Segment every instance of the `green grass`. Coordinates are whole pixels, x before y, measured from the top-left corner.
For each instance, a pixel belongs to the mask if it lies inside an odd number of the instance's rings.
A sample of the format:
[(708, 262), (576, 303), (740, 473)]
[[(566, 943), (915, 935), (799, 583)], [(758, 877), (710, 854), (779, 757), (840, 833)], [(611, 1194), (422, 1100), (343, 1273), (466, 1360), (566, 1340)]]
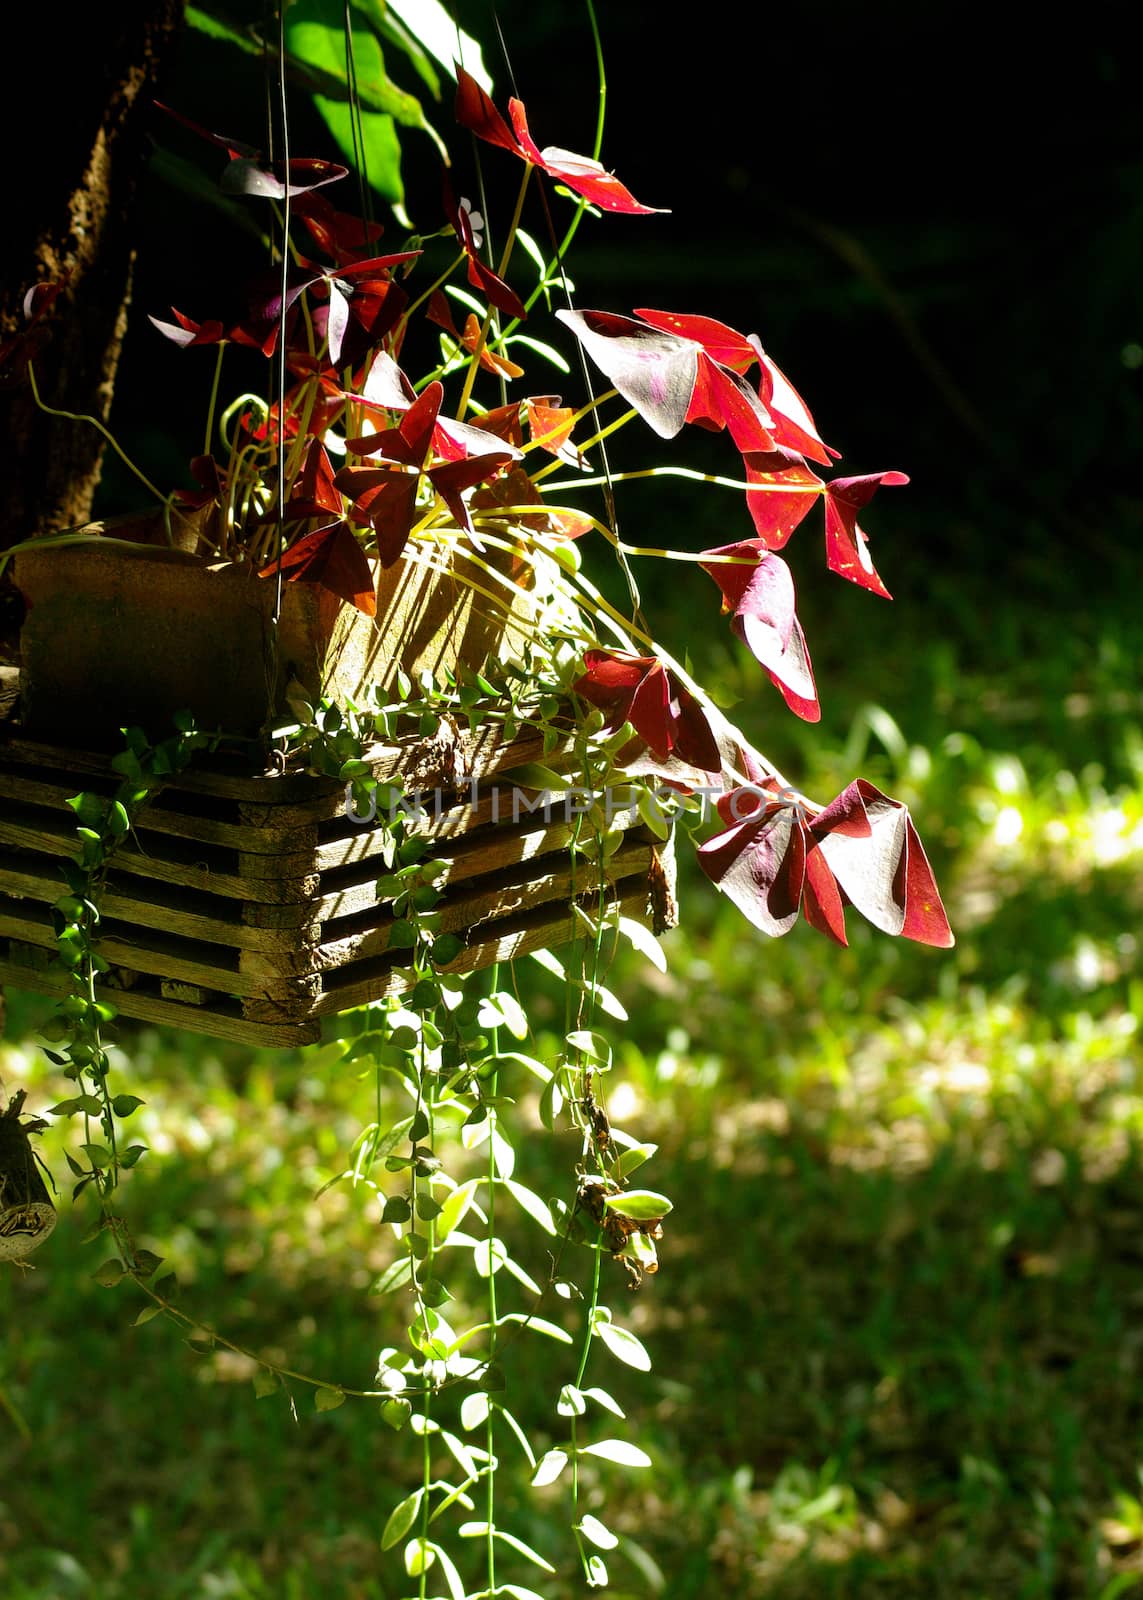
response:
[[(896, 616), (890, 657), (870, 656), (852, 605), (817, 662), (861, 654), (859, 691), (839, 681), (820, 733), (781, 724), (782, 760), (811, 793), (826, 799), (857, 770), (911, 803), (948, 899), (959, 945), (949, 955), (897, 944), (851, 921), (851, 949), (839, 952), (803, 927), (776, 944), (752, 933), (691, 869), (683, 874), (684, 929), (668, 937), (668, 973), (624, 961), (614, 983), (636, 1021), (616, 1028), (617, 1069), (607, 1086), (614, 1122), (661, 1145), (647, 1179), (674, 1198), (658, 1276), (632, 1296), (607, 1262), (604, 1297), (653, 1352), (649, 1376), (594, 1357), (588, 1379), (612, 1388), (656, 1464), (646, 1474), (602, 1466), (586, 1480), (589, 1507), (625, 1538), (609, 1561), (615, 1595), (800, 1600), (858, 1596), (889, 1600), (1110, 1600), (1143, 1586), (1143, 1066), (1136, 1023), (1143, 1010), (1137, 943), (1143, 906), (1143, 706), (1133, 668), (1143, 642), (1125, 581), (1122, 601), (1076, 619), (1067, 601), (977, 616), (933, 589), (939, 629), (916, 600)], [(107, 1249), (87, 1240), (93, 1212), (62, 1199), (60, 1225), (29, 1272), (0, 1274), (0, 1591), (11, 1600), (381, 1600), (415, 1588), (377, 1541), (391, 1506), (416, 1480), (407, 1437), (391, 1434), (367, 1401), (317, 1416), (307, 1393), (254, 1400), (249, 1362), (222, 1351), (197, 1356), (163, 1319), (131, 1327), (142, 1300), (91, 1280)], [(371, 1112), (371, 1087), (336, 1065), (337, 1048), (259, 1055), (189, 1037), (125, 1028), (119, 1076), (148, 1103), (137, 1116), (152, 1153), (129, 1177), (124, 1197), (137, 1238), (178, 1269), (185, 1306), (241, 1344), (333, 1381), (368, 1387), (378, 1350), (394, 1337), (392, 1303), (367, 1294), (390, 1249), (368, 1191), (340, 1188), (314, 1199)], [(554, 1560), (557, 1579), (514, 1575), (556, 1600), (580, 1593), (561, 1486), (529, 1493), (523, 1458), (504, 1443), (504, 1521)], [(553, 1404), (571, 1357), (546, 1341), (522, 1339), (512, 1354), (510, 1403), (543, 1446), (560, 1438)], [(0, 1078), (43, 1107), (65, 1089), (33, 1041), (48, 1004), (12, 994)], [(522, 1175), (543, 1193), (568, 1195), (576, 1141), (542, 1134), (528, 1083), (519, 1083)], [(774, 708), (729, 650), (714, 667), (766, 749)], [(535, 1015), (557, 1029), (556, 999), (541, 972), (527, 977)], [(546, 1270), (537, 1234), (520, 1245), (534, 1273)], [(60, 1133), (43, 1141), (58, 1172)]]

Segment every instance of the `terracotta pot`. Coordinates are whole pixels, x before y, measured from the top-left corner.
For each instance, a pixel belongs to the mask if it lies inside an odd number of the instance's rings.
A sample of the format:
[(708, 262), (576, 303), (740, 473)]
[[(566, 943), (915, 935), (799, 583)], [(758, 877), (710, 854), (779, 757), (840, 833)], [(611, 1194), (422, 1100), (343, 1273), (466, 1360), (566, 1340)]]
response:
[[(200, 726), (253, 737), (288, 715), (287, 689), (296, 682), (312, 701), (323, 693), (358, 698), (367, 684), (391, 690), (400, 667), (415, 681), (422, 671), (467, 665), (480, 670), (493, 657), (518, 653), (522, 638), (513, 593), (494, 603), (462, 580), (467, 560), (458, 552), (449, 573), (438, 573), (408, 558), (379, 573), (377, 616), (371, 619), (317, 584), (284, 582), (281, 614), (273, 621), (277, 584), (242, 565), (213, 563), (164, 543), (161, 517), (92, 525), (93, 542), (20, 553), (15, 562), (16, 582), (29, 608), (21, 631), (21, 720), (29, 734), (103, 743), (128, 724), (163, 733), (177, 710), (190, 710)], [(473, 581), (489, 591), (496, 587), (484, 571), (467, 565)]]

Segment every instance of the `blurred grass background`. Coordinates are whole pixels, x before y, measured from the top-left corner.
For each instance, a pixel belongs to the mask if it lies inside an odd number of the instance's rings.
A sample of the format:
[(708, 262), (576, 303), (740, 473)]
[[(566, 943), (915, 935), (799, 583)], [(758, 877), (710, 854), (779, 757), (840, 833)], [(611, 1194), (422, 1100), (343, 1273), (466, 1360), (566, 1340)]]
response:
[[(675, 1199), (659, 1276), (629, 1297), (615, 1268), (604, 1296), (650, 1346), (655, 1370), (645, 1377), (597, 1357), (590, 1373), (630, 1407), (631, 1432), (656, 1458), (646, 1475), (602, 1466), (591, 1486), (592, 1507), (626, 1537), (610, 1568), (620, 1595), (1116, 1597), (1143, 1582), (1143, 1277), (1138, 938), (1143, 850), (1143, 705), (1134, 671), (1143, 632), (1125, 581), (1091, 626), (1069, 624), (1069, 604), (982, 615), (974, 635), (932, 637), (923, 603), (897, 609), (892, 663), (869, 661), (869, 630), (852, 625), (848, 647), (881, 698), (828, 714), (822, 730), (796, 730), (789, 754), (810, 791), (826, 797), (858, 769), (913, 805), (946, 894), (959, 945), (948, 955), (891, 942), (851, 919), (851, 950), (841, 953), (803, 927), (774, 944), (753, 933), (693, 870), (684, 875), (684, 928), (668, 936), (669, 973), (625, 961), (614, 983), (635, 1022), (616, 1028), (619, 1064), (608, 1090), (614, 1121), (658, 1145), (653, 1182)], [(378, 1534), (413, 1465), (367, 1402), (319, 1418), (302, 1390), (296, 1422), (283, 1397), (254, 1401), (248, 1364), (224, 1353), (199, 1357), (162, 1321), (130, 1327), (140, 1303), (91, 1281), (106, 1249), (84, 1241), (93, 1213), (62, 1201), (59, 1228), (29, 1273), (0, 1275), (0, 1584), (10, 1597), (390, 1597), (409, 1587), (379, 1561)], [(371, 1113), (372, 1086), (337, 1065), (338, 1045), (266, 1054), (125, 1025), (118, 1063), (121, 1085), (146, 1098), (140, 1129), (153, 1147), (123, 1195), (138, 1239), (177, 1268), (188, 1309), (242, 1343), (332, 1380), (368, 1387), (377, 1350), (395, 1339), (395, 1311), (367, 1292), (390, 1249), (367, 1191), (316, 1193)], [(543, 1444), (558, 1442), (555, 1395), (570, 1375), (562, 1348), (524, 1339), (512, 1357), (510, 1404)], [(48, 1003), (12, 994), (0, 1076), (43, 1107), (66, 1092), (33, 1040)], [(528, 1495), (526, 1463), (507, 1449), (506, 1523), (569, 1571), (559, 1487)], [(576, 1141), (537, 1132), (522, 1139), (521, 1175), (542, 1193), (567, 1196)], [(722, 691), (762, 719), (753, 664), (728, 650), (711, 664)], [(537, 1016), (559, 1018), (539, 970), (521, 974)], [(567, 1576), (541, 1584), (552, 1598), (580, 1592)], [(527, 1083), (519, 1083), (524, 1127), (536, 1126)], [(525, 1239), (524, 1257), (543, 1276), (544, 1252)], [(61, 1171), (57, 1135), (43, 1147)]]
[[(808, 42), (799, 18), (772, 18), (751, 37), (644, 27), (634, 7), (604, 19), (613, 97), (605, 157), (639, 196), (677, 213), (580, 238), (579, 303), (701, 311), (762, 335), (854, 472), (901, 466), (914, 485), (882, 495), (865, 519), (893, 607), (827, 577), (813, 518), (789, 550), (825, 710), (819, 728), (798, 725), (734, 643), (696, 635), (690, 577), (647, 573), (650, 615), (787, 775), (824, 800), (858, 772), (911, 804), (959, 939), (949, 954), (891, 942), (852, 918), (846, 953), (801, 927), (776, 944), (757, 936), (684, 861), (682, 929), (668, 936), (669, 973), (625, 961), (612, 982), (629, 1009), (608, 1094), (614, 1121), (661, 1147), (647, 1178), (675, 1198), (658, 1277), (629, 1297), (616, 1267), (604, 1296), (649, 1345), (655, 1368), (646, 1377), (593, 1357), (656, 1465), (644, 1475), (599, 1465), (589, 1506), (624, 1537), (609, 1561), (615, 1595), (762, 1600), (1112, 1600), (1143, 1586), (1143, 1239), (1140, 913), (1143, 900), (1143, 631), (1138, 578), (1143, 156), (1127, 68), (1092, 7), (1084, 34), (1043, 29), (1010, 48), (959, 10), (892, 5), (871, 16), (827, 3)], [(306, 1394), (256, 1401), (241, 1359), (195, 1355), (163, 1320), (132, 1329), (137, 1302), (96, 1285), (91, 1210), (62, 1201), (60, 1225), (28, 1274), (0, 1273), (0, 1592), (14, 1600), (391, 1600), (411, 1587), (377, 1545), (388, 1510), (411, 1485), (408, 1451), (363, 1402), (317, 1417)], [(317, 1193), (371, 1113), (372, 1086), (337, 1065), (337, 1045), (271, 1055), (125, 1026), (118, 1066), (152, 1149), (124, 1190), (136, 1238), (177, 1268), (188, 1309), (261, 1353), (360, 1387), (397, 1326), (390, 1303), (367, 1294), (390, 1248), (365, 1191)], [(511, 3), (500, 8), (538, 139), (588, 149), (594, 114), (589, 46), (576, 66), (557, 15)], [(698, 549), (748, 533), (728, 497), (633, 484), (619, 502), (628, 535)], [(535, 1584), (552, 1600), (577, 1594), (559, 1486), (535, 1494), (506, 1446), (505, 1522), (561, 1568)], [(542, 1445), (559, 1439), (555, 1394), (571, 1375), (560, 1346), (521, 1341), (507, 1400)], [(0, 1077), (43, 1107), (65, 1091), (33, 1041), (48, 1003), (11, 994)], [(211, 310), (169, 285), (162, 203), (146, 205), (137, 304)], [(544, 1194), (568, 1195), (575, 1139), (522, 1140), (521, 1176)], [(130, 435), (156, 411), (141, 334), (130, 335), (118, 407)], [(190, 90), (224, 95), (196, 45), (188, 50), (182, 111), (248, 135), (236, 110), (207, 115)], [(726, 442), (697, 437), (672, 458), (728, 470)], [(522, 971), (536, 1017), (559, 1022), (546, 977)], [(191, 281), (213, 245), (204, 234), (182, 264)], [(527, 1235), (519, 1248), (542, 1276), (544, 1251)]]

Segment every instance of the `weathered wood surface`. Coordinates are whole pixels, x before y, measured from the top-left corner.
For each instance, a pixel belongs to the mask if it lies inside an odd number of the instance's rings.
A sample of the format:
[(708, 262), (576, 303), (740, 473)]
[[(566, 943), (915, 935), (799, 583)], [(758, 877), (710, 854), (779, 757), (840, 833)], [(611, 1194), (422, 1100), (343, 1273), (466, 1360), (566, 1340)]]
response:
[[(408, 968), (391, 953), (368, 963), (356, 963), (340, 968), (301, 1017), (295, 1004), (270, 998), (243, 1002), (203, 985), (204, 1004), (191, 1004), (174, 996), (170, 980), (153, 978), (126, 985), (111, 983), (113, 1001), (124, 1016), (258, 1046), (301, 1046), (321, 1038), (321, 1018), (400, 992), (408, 984)], [(460, 974), (568, 942), (583, 931), (570, 905), (534, 908), (486, 926), (445, 971)], [(0, 938), (0, 984), (61, 996), (68, 992), (66, 977), (58, 968), (28, 964), (24, 953), (32, 949)], [(647, 888), (641, 881), (635, 889), (620, 894), (613, 903), (622, 915), (645, 921), (647, 908)], [(598, 911), (598, 904), (588, 897), (585, 910)]]
[[(102, 895), (101, 952), (112, 967), (105, 980), (123, 1014), (253, 1043), (298, 1044), (317, 1038), (322, 1017), (399, 990), (408, 981), (409, 951), (389, 948), (393, 906), (377, 893), (386, 831), (346, 816), (344, 785), (298, 773), (242, 772), (235, 758), (214, 756), (172, 782), (148, 808), (117, 854)], [(530, 812), (534, 794), (514, 818), (512, 790), (493, 781), (532, 761), (559, 770), (568, 748), (545, 752), (538, 732), (506, 741), (492, 724), (468, 733), (444, 723), (439, 737), (373, 748), (368, 759), (380, 777), (422, 791), (425, 777), (449, 779), (427, 798), (415, 831), (429, 840), (438, 868), (440, 932), (460, 935), (466, 947), (451, 970), (466, 971), (575, 936), (573, 901), (599, 910), (601, 901), (660, 928), (673, 920), (663, 907), (669, 852), (655, 843), (629, 811), (616, 820), (627, 832), (607, 862), (601, 888), (595, 863), (570, 849), (576, 826), (557, 799), (548, 815)], [(108, 757), (17, 738), (0, 739), (0, 981), (51, 993), (64, 993), (65, 980), (53, 964), (52, 905), (64, 889), (58, 864), (74, 852), (74, 816), (66, 801), (82, 788), (110, 794), (116, 781)]]

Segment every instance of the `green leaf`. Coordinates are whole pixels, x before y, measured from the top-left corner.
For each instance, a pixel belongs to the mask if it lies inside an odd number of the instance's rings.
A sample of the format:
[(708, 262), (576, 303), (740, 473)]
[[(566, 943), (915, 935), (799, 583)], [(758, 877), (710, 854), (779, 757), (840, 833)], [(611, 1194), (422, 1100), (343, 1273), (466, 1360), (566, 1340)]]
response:
[(601, 1010), (606, 1014), (622, 1022), (627, 1022), (629, 1018), (628, 1012), (616, 995), (604, 985), (595, 981), (586, 985), (589, 992), (593, 995)]
[(595, 1031), (577, 1028), (566, 1035), (566, 1042), (571, 1049), (598, 1061), (609, 1061), (611, 1052), (606, 1038)]
[(650, 1356), (639, 1339), (629, 1331), (610, 1322), (596, 1322), (593, 1329), (613, 1355), (625, 1364), (636, 1370), (649, 1371), (652, 1365)]
[(498, 784), (536, 791), (549, 791), (553, 794), (562, 794), (575, 785), (573, 780), (542, 764), (533, 762), (519, 765), (497, 775)]
[(447, 966), (455, 962), (465, 949), (464, 941), (453, 934), (445, 934), (436, 938), (431, 945), (430, 954), (431, 961), (435, 967)]
[(139, 1097), (129, 1094), (120, 1094), (112, 1097), (111, 1104), (115, 1115), (121, 1118), (126, 1118), (136, 1109), (145, 1102)]
[(557, 1077), (554, 1073), (541, 1093), (539, 1105), (539, 1111), (542, 1124), (549, 1132), (553, 1132), (564, 1103), (564, 1094)]
[(658, 1144), (644, 1143), (630, 1146), (622, 1151), (616, 1164), (616, 1175), (623, 1179), (651, 1158), (658, 1151)]
[(406, 919), (397, 919), (390, 925), (388, 937), (388, 947), (392, 949), (401, 949), (412, 948), (416, 945), (418, 936), (416, 926)]
[[(491, 1532), (493, 1537), (507, 1545), (543, 1570), (554, 1575), (556, 1570), (545, 1558), (523, 1541), (508, 1532), (492, 1527)], [(463, 1523), (458, 1530), (459, 1536), (463, 1538), (486, 1538), (490, 1529), (488, 1522), (474, 1522)]]
[(532, 1331), (561, 1343), (573, 1344), (572, 1336), (563, 1329), (545, 1319), (519, 1312), (503, 1314), (499, 1319), (499, 1323), (520, 1323)]
[(671, 828), (660, 802), (648, 789), (641, 785), (638, 794), (638, 808), (641, 821), (659, 840), (669, 839)]
[(615, 1439), (608, 1439), (581, 1447), (579, 1454), (594, 1456), (620, 1465), (643, 1468), (652, 1466), (652, 1459), (648, 1454), (637, 1446), (626, 1441)]
[(557, 1407), (558, 1415), (569, 1417), (583, 1415), (586, 1410), (586, 1404), (582, 1393), (576, 1386), (568, 1384), (561, 1389)]
[(381, 1550), (391, 1549), (405, 1537), (416, 1521), (424, 1493), (424, 1489), (418, 1489), (398, 1503), (388, 1518), (381, 1536)]
[(86, 1153), (93, 1168), (97, 1170), (105, 1170), (111, 1166), (113, 1158), (111, 1151), (102, 1145), (93, 1143), (81, 1145), (81, 1149)]
[(397, 1397), (384, 1401), (380, 1408), (380, 1414), (383, 1420), (395, 1431), (400, 1431), (408, 1422), (412, 1414), (411, 1402)]
[[(532, 350), (546, 360), (565, 375), (571, 371), (566, 360), (552, 345), (528, 335), (518, 333), (505, 341), (506, 346), (522, 345)], [(560, 565), (570, 571), (578, 571), (579, 567), (576, 558), (578, 552), (575, 546), (561, 546), (556, 547), (551, 553)], [(571, 560), (567, 559), (570, 552)]]
[(411, 1260), (407, 1257), (403, 1257), (390, 1264), (375, 1282), (370, 1290), (370, 1295), (382, 1295), (393, 1292), (401, 1287), (410, 1280), (412, 1273)]
[(534, 1057), (517, 1051), (499, 1051), (496, 1056), (488, 1059), (496, 1064), (505, 1063), (513, 1063), (523, 1067), (543, 1083), (549, 1082), (552, 1076), (551, 1069)]
[(478, 1276), (486, 1279), (492, 1276), (504, 1266), (508, 1258), (507, 1248), (501, 1240), (495, 1238), (487, 1239), (476, 1240), (473, 1250), (473, 1263)]
[[(480, 44), (467, 33), (458, 27), (454, 16), (440, 0), (385, 0), (384, 11), (396, 15), (418, 43), (434, 57), (451, 77), (455, 78), (456, 66), (458, 60), (488, 94), (492, 94), (493, 84), (483, 61)], [(368, 14), (373, 15), (380, 0), (357, 0)]]
[(113, 801), (109, 809), (107, 820), (109, 830), (113, 836), (122, 837), (130, 830), (131, 822), (125, 807), (118, 801)]
[(404, 1563), (407, 1575), (417, 1577), (428, 1571), (434, 1563), (436, 1558), (434, 1549), (427, 1540), (419, 1536), (408, 1542), (403, 1553)]
[(103, 819), (103, 802), (98, 796), (84, 792), (67, 799), (65, 803), (71, 808), (85, 828), (91, 829), (99, 826)]
[(447, 1197), (442, 1206), (440, 1215), (437, 1220), (437, 1236), (438, 1244), (443, 1243), (460, 1222), (466, 1214), (473, 1202), (480, 1180), (472, 1179), (460, 1185)]
[(81, 1111), (91, 1115), (99, 1115), (102, 1110), (102, 1103), (97, 1096), (90, 1094), (85, 1094), (62, 1102), (48, 1109), (46, 1115), (72, 1115)]
[(540, 1197), (527, 1187), (510, 1179), (504, 1179), (503, 1182), (519, 1206), (549, 1234), (555, 1235), (557, 1231), (548, 1206)]
[(335, 1410), (345, 1403), (347, 1396), (342, 1390), (323, 1386), (317, 1389), (315, 1393), (315, 1407), (318, 1412), (325, 1412)]
[(587, 1579), (590, 1586), (602, 1588), (608, 1586), (609, 1579), (606, 1565), (600, 1556), (593, 1554), (588, 1558), (586, 1571)]
[(619, 931), (627, 938), (635, 950), (646, 957), (660, 972), (667, 972), (667, 961), (666, 956), (658, 940), (651, 930), (635, 919), (621, 915), (618, 920)]
[(664, 1217), (673, 1210), (673, 1203), (666, 1197), (654, 1191), (642, 1190), (630, 1190), (606, 1196), (604, 1200), (605, 1207), (619, 1215), (637, 1221), (652, 1221)]
[(163, 1307), (153, 1304), (144, 1307), (137, 1315), (131, 1325), (137, 1327), (142, 1326), (162, 1313)]
[(625, 1417), (625, 1413), (609, 1393), (601, 1388), (597, 1387), (592, 1387), (582, 1391), (584, 1398), (590, 1398), (603, 1408), (621, 1419)]
[(518, 1040), (526, 1039), (529, 1031), (529, 1023), (525, 1011), (515, 996), (506, 990), (482, 1000), (477, 1019), (481, 1027), (493, 1028), (503, 1025)]
[(531, 1480), (531, 1487), (544, 1487), (556, 1481), (562, 1473), (569, 1460), (567, 1452), (561, 1449), (553, 1449), (546, 1452), (539, 1462)]
[(163, 1258), (148, 1250), (143, 1249), (135, 1252), (133, 1267), (134, 1275), (141, 1278), (152, 1276), (162, 1263)]
[(492, 1404), (488, 1393), (481, 1391), (467, 1394), (461, 1404), (460, 1413), (461, 1425), (467, 1431), (471, 1431), (485, 1422)]
[(490, 1136), (493, 1165), (497, 1178), (505, 1182), (511, 1178), (515, 1164), (515, 1151), (506, 1138), (499, 1131), (498, 1120), (493, 1113), (491, 1119)]
[(466, 1478), (475, 1480), (479, 1476), (480, 1470), (474, 1457), (466, 1445), (458, 1438), (446, 1429), (442, 1429), (441, 1434), (442, 1441), (458, 1463)]
[(259, 1366), (253, 1375), (252, 1382), (256, 1399), (264, 1398), (275, 1393), (279, 1386), (279, 1380), (277, 1374), (272, 1370), (263, 1366)]
[(411, 1216), (411, 1210), (408, 1199), (404, 1196), (393, 1196), (386, 1201), (382, 1214), (381, 1220), (385, 1223), (399, 1225), (408, 1222)]
[(618, 1537), (613, 1533), (600, 1521), (592, 1515), (588, 1514), (582, 1517), (578, 1525), (579, 1530), (587, 1540), (599, 1548), (607, 1550), (616, 1548), (619, 1542)]
[(92, 1274), (94, 1281), (105, 1287), (115, 1287), (126, 1274), (126, 1270), (121, 1262), (116, 1258), (109, 1258)]
[[(426, 1548), (436, 1559), (439, 1563), (448, 1588), (450, 1600), (466, 1600), (466, 1587), (456, 1567), (443, 1547), (433, 1541), (425, 1541)], [(435, 1515), (452, 1502), (447, 1498), (437, 1508)]]

